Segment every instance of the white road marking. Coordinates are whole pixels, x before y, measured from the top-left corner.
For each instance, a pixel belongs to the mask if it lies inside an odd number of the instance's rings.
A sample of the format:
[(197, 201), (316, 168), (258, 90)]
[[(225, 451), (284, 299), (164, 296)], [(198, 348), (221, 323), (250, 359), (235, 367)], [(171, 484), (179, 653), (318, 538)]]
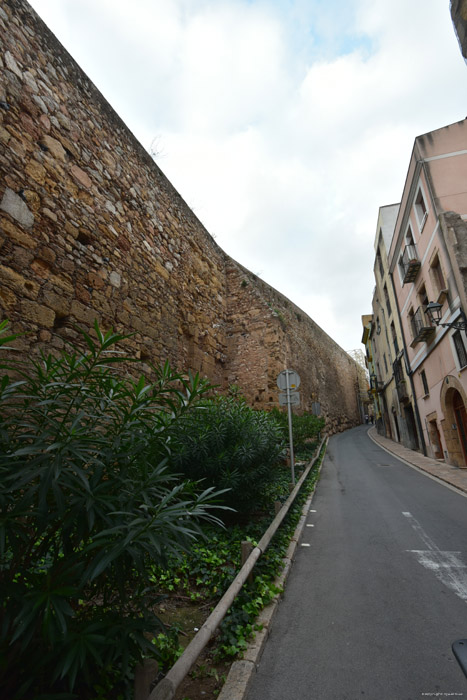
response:
[(428, 549), (421, 550), (405, 550), (415, 555), (419, 563), (427, 569), (434, 572), (436, 576), (444, 585), (450, 589), (465, 602), (467, 602), (467, 567), (458, 556), (460, 552), (441, 551), (434, 542), (428, 535), (418, 521), (412, 516), (410, 512), (403, 512), (403, 514), (409, 521), (412, 527)]
[(314, 527), (314, 524), (308, 524), (305, 526), (310, 527)]
[(313, 510), (309, 510), (310, 513), (315, 513), (318, 511), (311, 509)]
[(312, 546), (308, 543), (301, 543), (301, 546), (304, 547), (309, 547)]

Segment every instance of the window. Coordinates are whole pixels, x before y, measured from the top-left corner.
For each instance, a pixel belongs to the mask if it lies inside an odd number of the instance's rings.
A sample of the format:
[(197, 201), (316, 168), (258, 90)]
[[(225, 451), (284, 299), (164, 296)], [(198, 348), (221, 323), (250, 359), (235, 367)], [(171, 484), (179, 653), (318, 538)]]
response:
[(401, 253), (401, 254), (398, 261), (399, 271), (402, 282), (403, 281), (405, 276), (405, 268), (403, 256), (403, 253)]
[(384, 291), (386, 306), (388, 312), (388, 316), (390, 316), (392, 312), (390, 303), (389, 296), (387, 288), (387, 285), (384, 285)]
[(426, 375), (425, 370), (420, 371), (420, 376), (422, 383), (424, 395), (429, 395), (429, 388)]
[(414, 244), (414, 239), (412, 231), (411, 226), (409, 225), (407, 230), (405, 238), (407, 247), (408, 246), (413, 246)]
[(383, 278), (384, 274), (384, 270), (383, 266), (382, 259), (380, 251), (378, 251), (377, 256), (377, 263), (379, 271), (381, 278)]
[(399, 348), (395, 327), (394, 322), (392, 322), (391, 325), (391, 333), (395, 351), (396, 357), (399, 352)]
[(446, 285), (438, 254), (437, 253), (430, 264), (430, 272), (434, 288), (439, 298), (442, 291), (446, 289)]
[(385, 367), (386, 375), (388, 372), (388, 365), (387, 363), (386, 354), (383, 354), (384, 365)]
[(427, 294), (425, 285), (424, 284), (419, 288), (418, 293), (419, 305), (422, 307), (424, 312), (427, 306), (429, 302)]
[(454, 345), (456, 351), (457, 357), (459, 363), (459, 367), (462, 368), (467, 365), (467, 354), (465, 346), (463, 337), (461, 331), (457, 330), (452, 336)]
[(411, 307), (408, 313), (408, 323), (412, 333), (412, 336), (415, 337), (416, 333), (415, 329), (414, 318), (415, 316), (413, 307)]
[(420, 231), (422, 231), (428, 214), (427, 209), (421, 189), (419, 189), (415, 202), (415, 209), (418, 221)]

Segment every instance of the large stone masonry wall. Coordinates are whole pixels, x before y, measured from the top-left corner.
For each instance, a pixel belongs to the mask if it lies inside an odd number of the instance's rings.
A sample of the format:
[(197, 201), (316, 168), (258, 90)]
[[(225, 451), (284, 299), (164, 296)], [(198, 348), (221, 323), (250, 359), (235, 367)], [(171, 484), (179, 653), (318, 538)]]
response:
[(14, 331), (28, 331), (17, 343), (21, 352), (59, 351), (67, 341), (78, 342), (74, 323), (90, 329), (96, 317), (102, 327), (134, 334), (128, 342), (131, 351), (155, 363), (167, 360), (180, 369), (194, 368), (222, 387), (236, 383), (255, 407), (277, 405), (276, 375), (288, 364), (302, 374), (302, 407), (309, 409), (312, 401), (320, 401), (331, 431), (342, 429), (359, 422), (356, 394), (357, 368), (353, 360), (296, 306), (232, 260), (220, 249), (174, 188), (91, 82), (24, 0), (7, 0), (0, 5), (0, 306), (1, 317), (10, 319)]

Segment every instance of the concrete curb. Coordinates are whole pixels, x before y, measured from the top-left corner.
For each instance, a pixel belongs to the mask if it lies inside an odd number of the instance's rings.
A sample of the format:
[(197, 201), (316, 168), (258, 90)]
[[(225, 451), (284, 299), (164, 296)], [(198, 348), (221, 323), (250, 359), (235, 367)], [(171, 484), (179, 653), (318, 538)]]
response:
[[(218, 696), (218, 700), (242, 700), (246, 694), (252, 677), (257, 669), (268, 637), (271, 630), (273, 619), (283, 594), (279, 593), (274, 598), (261, 612), (257, 619), (257, 623), (263, 625), (262, 630), (256, 633), (254, 639), (244, 653), (243, 658), (233, 663), (222, 690)], [(284, 559), (284, 565), (281, 572), (275, 580), (275, 585), (283, 589), (291, 569), (300, 537), (305, 526), (308, 514), (316, 489), (317, 481), (302, 510), (302, 514), (292, 537)], [(321, 472), (324, 459), (324, 454), (318, 472), (318, 479)]]

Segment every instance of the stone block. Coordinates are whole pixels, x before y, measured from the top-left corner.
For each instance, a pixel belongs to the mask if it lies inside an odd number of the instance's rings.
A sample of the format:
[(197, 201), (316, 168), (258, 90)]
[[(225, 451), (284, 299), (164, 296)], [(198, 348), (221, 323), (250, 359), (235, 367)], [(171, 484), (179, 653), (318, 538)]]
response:
[(13, 292), (9, 289), (5, 287), (0, 287), (0, 303), (3, 308), (10, 310), (10, 309), (14, 310), (17, 305), (17, 298)]
[(92, 182), (90, 178), (87, 173), (77, 166), (78, 165), (73, 164), (70, 169), (72, 175), (79, 184), (86, 188), (91, 188)]
[(41, 142), (45, 145), (49, 152), (51, 156), (63, 162), (67, 161), (66, 160), (66, 153), (61, 142), (54, 138), (48, 135), (44, 135)]
[(33, 225), (34, 221), (34, 216), (23, 199), (11, 189), (7, 187), (4, 193), (0, 204), (0, 208), (7, 213), (22, 226), (27, 229)]
[(90, 327), (94, 325), (94, 321), (97, 319), (100, 324), (100, 316), (95, 310), (84, 305), (76, 300), (73, 300), (71, 304), (71, 312), (78, 322), (86, 324)]
[(30, 160), (27, 164), (25, 168), (26, 173), (36, 182), (39, 184), (44, 184), (46, 177), (47, 172), (44, 166), (38, 162), (34, 160)]
[(30, 267), (37, 276), (46, 279), (49, 277), (50, 271), (50, 265), (44, 261), (39, 259), (35, 259), (31, 264)]
[(34, 301), (22, 300), (20, 312), (23, 320), (47, 328), (53, 327), (55, 318), (55, 313), (53, 310)]
[(71, 301), (67, 298), (62, 295), (56, 293), (49, 289), (44, 289), (42, 296), (45, 305), (52, 309), (58, 316), (62, 317), (67, 315), (70, 313)]
[(6, 266), (0, 265), (0, 287), (7, 287), (11, 289), (19, 295), (33, 298), (37, 297), (40, 288), (37, 283), (24, 277), (14, 270)]

